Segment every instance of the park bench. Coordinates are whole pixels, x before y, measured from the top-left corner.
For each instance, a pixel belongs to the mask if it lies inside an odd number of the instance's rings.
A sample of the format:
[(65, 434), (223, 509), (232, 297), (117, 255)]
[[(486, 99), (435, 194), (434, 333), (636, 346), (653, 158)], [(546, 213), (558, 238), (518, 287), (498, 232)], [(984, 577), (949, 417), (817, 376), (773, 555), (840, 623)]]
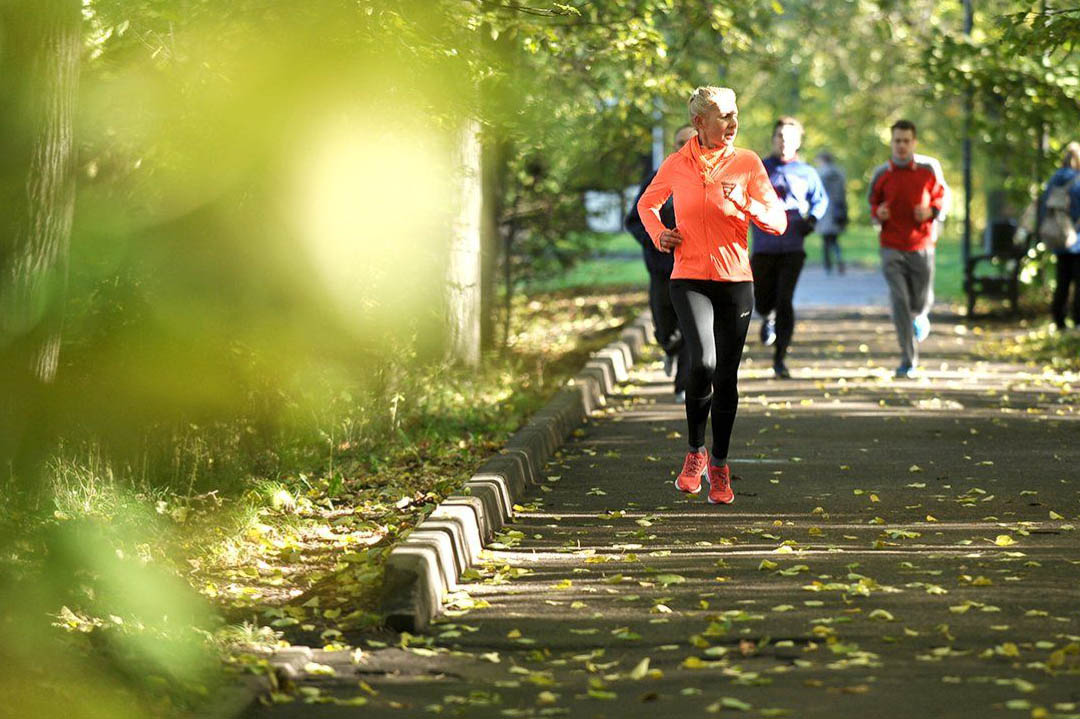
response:
[(1008, 300), (1011, 313), (1015, 314), (1018, 310), (1020, 277), (1029, 248), (1030, 239), (1022, 233), (1018, 233), (1016, 220), (1000, 219), (990, 223), (984, 232), (983, 253), (967, 257), (964, 270), (964, 289), (967, 300), (967, 316), (972, 317), (978, 297)]

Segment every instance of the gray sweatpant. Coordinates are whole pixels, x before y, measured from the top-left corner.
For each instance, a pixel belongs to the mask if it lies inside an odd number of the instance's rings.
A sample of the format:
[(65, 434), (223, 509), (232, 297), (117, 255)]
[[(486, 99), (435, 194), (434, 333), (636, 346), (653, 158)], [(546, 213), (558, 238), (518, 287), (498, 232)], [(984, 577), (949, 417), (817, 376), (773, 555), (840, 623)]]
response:
[(892, 316), (901, 352), (901, 367), (916, 367), (918, 358), (917, 344), (914, 337), (913, 321), (916, 316), (928, 312), (932, 294), (934, 267), (934, 248), (915, 251), (903, 251), (882, 247), (881, 252), (883, 273), (889, 289)]

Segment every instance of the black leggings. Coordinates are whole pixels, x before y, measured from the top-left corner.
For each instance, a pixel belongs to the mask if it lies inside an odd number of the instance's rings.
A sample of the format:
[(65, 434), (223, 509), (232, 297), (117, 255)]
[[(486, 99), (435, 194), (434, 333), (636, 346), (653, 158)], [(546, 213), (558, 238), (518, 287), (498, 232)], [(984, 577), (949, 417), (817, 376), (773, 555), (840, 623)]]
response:
[(1067, 312), (1070, 284), (1074, 287), (1071, 312), (1075, 327), (1080, 327), (1080, 254), (1062, 252), (1057, 254), (1056, 281), (1056, 288), (1053, 295), (1051, 307), (1052, 319), (1059, 329), (1064, 329)]
[(781, 363), (785, 358), (792, 339), (795, 322), (795, 315), (793, 305), (793, 296), (806, 256), (804, 251), (773, 254), (756, 253), (752, 255), (750, 261), (755, 280), (756, 298), (756, 309), (761, 316), (767, 319), (771, 313), (775, 312), (775, 328), (777, 337), (774, 347), (774, 363)]
[(686, 407), (689, 446), (695, 450), (704, 446), (706, 425), (711, 409), (713, 442), (712, 453), (715, 463), (726, 460), (738, 404), (737, 374), (754, 304), (754, 286), (752, 282), (726, 282), (685, 279), (673, 279), (670, 284), (670, 293), (690, 355), (690, 368), (686, 391)]
[(674, 383), (675, 392), (685, 391), (690, 364), (689, 354), (679, 326), (677, 314), (672, 304), (669, 287), (670, 279), (664, 275), (650, 273), (649, 297), (654, 325), (654, 334), (657, 342), (669, 357), (674, 356), (678, 358)]
[(827, 272), (831, 271), (834, 259), (842, 273), (843, 263), (838, 238), (838, 234), (824, 234), (822, 236), (824, 247), (824, 267)]

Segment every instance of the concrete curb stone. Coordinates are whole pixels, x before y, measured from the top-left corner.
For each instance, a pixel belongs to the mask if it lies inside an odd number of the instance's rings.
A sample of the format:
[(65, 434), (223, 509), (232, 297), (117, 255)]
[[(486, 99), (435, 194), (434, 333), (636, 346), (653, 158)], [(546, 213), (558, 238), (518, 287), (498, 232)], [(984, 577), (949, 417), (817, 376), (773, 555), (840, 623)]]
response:
[[(459, 491), (449, 496), (393, 549), (387, 559), (380, 610), (390, 628), (414, 633), (423, 630), (440, 612), (445, 595), (458, 589), (458, 580), (501, 529), (513, 522), (513, 506), (525, 496), (529, 486), (538, 484), (544, 464), (591, 412), (605, 405), (620, 383), (628, 381), (630, 367), (641, 358), (647, 344), (651, 317), (646, 310), (624, 328), (618, 339), (593, 354), (579, 373), (518, 431), (499, 454), (485, 461)], [(214, 719), (237, 716), (251, 706), (257, 696), (269, 690), (269, 683), (264, 677), (250, 676), (215, 693), (215, 700), (189, 715), (193, 719)], [(308, 647), (296, 646), (276, 650), (269, 661), (277, 674), (290, 679), (301, 679), (305, 666), (320, 654)]]
[(422, 630), (440, 613), (446, 592), (455, 590), (462, 572), (470, 567), (483, 547), (492, 541), (496, 532), (513, 521), (513, 505), (523, 498), (528, 486), (537, 484), (544, 464), (588, 414), (603, 405), (619, 384), (628, 380), (630, 367), (645, 351), (651, 318), (644, 312), (623, 330), (620, 337), (592, 355), (583, 369), (507, 442), (506, 449), (483, 464), (460, 491), (450, 496), (392, 550), (386, 562), (386, 580), (380, 609), (390, 629), (414, 633)]

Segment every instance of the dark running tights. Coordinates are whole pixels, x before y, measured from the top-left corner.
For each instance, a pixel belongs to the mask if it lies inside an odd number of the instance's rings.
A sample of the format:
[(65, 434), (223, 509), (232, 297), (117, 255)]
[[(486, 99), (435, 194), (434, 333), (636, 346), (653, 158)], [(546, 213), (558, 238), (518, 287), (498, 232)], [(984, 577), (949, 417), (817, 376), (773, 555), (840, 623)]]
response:
[(837, 234), (822, 234), (824, 249), (824, 269), (829, 273), (832, 269), (834, 260), (842, 272), (843, 262)]
[(670, 293), (689, 352), (690, 368), (686, 390), (686, 410), (690, 448), (696, 449), (704, 446), (706, 425), (711, 411), (713, 440), (712, 453), (715, 463), (726, 460), (738, 404), (737, 374), (754, 304), (753, 282), (724, 282), (701, 280), (673, 279), (670, 284)]
[(1080, 254), (1062, 252), (1057, 254), (1056, 283), (1056, 288), (1052, 298), (1051, 311), (1053, 321), (1059, 329), (1064, 329), (1067, 313), (1070, 285), (1073, 285), (1073, 299), (1071, 311), (1073, 322), (1076, 327), (1080, 327)]
[(756, 253), (751, 256), (750, 261), (755, 282), (755, 302), (758, 313), (765, 319), (775, 312), (775, 329), (777, 337), (774, 347), (774, 363), (782, 363), (786, 357), (787, 352), (792, 340), (795, 323), (793, 298), (797, 283), (806, 258), (804, 251), (773, 254)]
[(676, 356), (677, 360), (674, 388), (675, 392), (685, 391), (690, 362), (679, 324), (678, 317), (672, 303), (669, 286), (671, 280), (667, 276), (650, 273), (649, 297), (657, 342), (669, 357)]

